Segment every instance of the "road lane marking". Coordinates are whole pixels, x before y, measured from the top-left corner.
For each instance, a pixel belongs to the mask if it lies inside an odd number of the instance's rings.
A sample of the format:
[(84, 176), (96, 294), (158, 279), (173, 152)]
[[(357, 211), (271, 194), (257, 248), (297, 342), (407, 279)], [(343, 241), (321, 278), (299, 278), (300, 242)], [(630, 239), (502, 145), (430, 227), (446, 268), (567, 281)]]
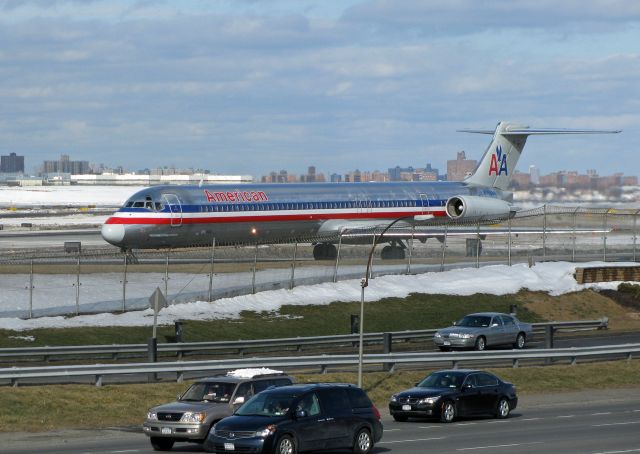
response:
[(378, 442), (377, 445), (384, 444), (391, 444), (404, 443), (417, 442), (426, 441), (441, 440), (445, 438), (446, 437), (432, 437), (430, 438), (414, 439), (402, 440), (390, 441), (386, 441)]
[(591, 416), (608, 415), (612, 414), (612, 412), (602, 412), (598, 413), (592, 413)]
[(392, 429), (384, 429), (384, 432), (399, 431), (403, 430), (402, 429), (396, 428)]
[(111, 451), (111, 454), (117, 454), (133, 452), (138, 452), (141, 450), (137, 449), (131, 449), (129, 450), (125, 450)]
[(534, 418), (519, 419), (516, 421), (534, 421), (542, 419), (543, 418), (536, 417)]
[(455, 449), (458, 451), (476, 450), (487, 449), (504, 448), (508, 448), (522, 446), (540, 444), (544, 444), (544, 442), (532, 442), (528, 443), (519, 443), (499, 445), (481, 446), (477, 447), (459, 448)]
[(593, 453), (594, 454), (619, 454), (635, 452), (640, 452), (640, 448), (636, 449), (635, 449), (616, 451), (612, 451)]
[(474, 425), (478, 424), (474, 422), (471, 422), (467, 423), (460, 423), (454, 424), (457, 426), (463, 426)]
[(610, 426), (625, 425), (636, 424), (640, 424), (640, 421), (632, 421), (628, 422), (610, 423), (596, 424), (598, 425), (592, 425), (592, 427), (601, 427)]
[(440, 429), (444, 427), (442, 426), (433, 425), (431, 426), (420, 426), (417, 428), (422, 429), (430, 429), (434, 428), (435, 429)]
[(563, 415), (559, 416), (557, 416), (555, 417), (559, 419), (562, 418), (573, 418), (576, 416), (574, 415)]

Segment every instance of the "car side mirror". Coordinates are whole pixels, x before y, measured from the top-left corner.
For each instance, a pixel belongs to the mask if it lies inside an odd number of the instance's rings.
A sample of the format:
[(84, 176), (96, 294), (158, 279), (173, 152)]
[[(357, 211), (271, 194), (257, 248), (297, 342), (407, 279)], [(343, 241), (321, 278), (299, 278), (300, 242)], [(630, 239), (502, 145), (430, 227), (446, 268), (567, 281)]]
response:
[(181, 400), (181, 396), (183, 396), (181, 394), (177, 394), (176, 399), (177, 400), (179, 400), (177, 401)]
[(296, 419), (304, 418), (307, 417), (307, 412), (304, 410), (296, 410), (295, 415)]
[(473, 389), (473, 385), (469, 383), (467, 383), (462, 386), (462, 390), (465, 391), (472, 389)]
[(457, 324), (456, 320), (455, 322), (454, 320), (452, 323), (453, 326), (456, 326)]
[(244, 396), (240, 396), (236, 398), (235, 398), (232, 404), (233, 405), (239, 405), (244, 403), (245, 401), (245, 400)]
[(500, 326), (497, 324), (499, 323), (494, 323), (490, 326), (493, 328)]

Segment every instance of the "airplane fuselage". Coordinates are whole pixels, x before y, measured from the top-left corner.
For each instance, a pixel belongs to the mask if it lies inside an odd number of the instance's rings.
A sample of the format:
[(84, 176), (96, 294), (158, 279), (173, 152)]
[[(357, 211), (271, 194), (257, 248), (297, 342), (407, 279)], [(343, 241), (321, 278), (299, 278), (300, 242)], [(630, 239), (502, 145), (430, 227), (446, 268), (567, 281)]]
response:
[(134, 194), (102, 227), (103, 237), (111, 243), (125, 249), (202, 246), (211, 245), (214, 238), (217, 244), (289, 241), (308, 238), (316, 238), (324, 233), (328, 235), (334, 233), (332, 225), (343, 226), (354, 221), (378, 220), (383, 221), (418, 215), (432, 215), (436, 218), (446, 217), (446, 201), (455, 196), (467, 195), (500, 200), (504, 196), (500, 189), (470, 185), (458, 182), (395, 182), (373, 183), (253, 184), (235, 185), (179, 186), (172, 185), (149, 187)]

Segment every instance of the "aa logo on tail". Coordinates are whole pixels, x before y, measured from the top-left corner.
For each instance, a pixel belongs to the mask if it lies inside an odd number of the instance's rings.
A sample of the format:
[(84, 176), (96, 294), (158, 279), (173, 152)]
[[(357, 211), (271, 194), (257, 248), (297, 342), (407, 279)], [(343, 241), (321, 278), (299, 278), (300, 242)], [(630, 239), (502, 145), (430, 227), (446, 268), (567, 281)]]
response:
[(508, 175), (507, 162), (507, 157), (505, 153), (503, 153), (501, 145), (497, 145), (495, 152), (491, 157), (489, 172), (489, 176), (494, 175), (498, 176), (503, 174)]

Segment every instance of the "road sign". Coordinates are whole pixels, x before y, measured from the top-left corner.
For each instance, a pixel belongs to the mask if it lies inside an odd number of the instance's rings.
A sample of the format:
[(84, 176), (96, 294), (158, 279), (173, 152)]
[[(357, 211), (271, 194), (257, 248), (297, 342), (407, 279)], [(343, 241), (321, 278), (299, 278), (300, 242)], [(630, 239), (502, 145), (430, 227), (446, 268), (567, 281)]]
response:
[(165, 296), (158, 286), (149, 299), (150, 308), (154, 311), (153, 329), (152, 338), (156, 340), (157, 324), (157, 318), (159, 310), (164, 307), (167, 307), (167, 302)]

